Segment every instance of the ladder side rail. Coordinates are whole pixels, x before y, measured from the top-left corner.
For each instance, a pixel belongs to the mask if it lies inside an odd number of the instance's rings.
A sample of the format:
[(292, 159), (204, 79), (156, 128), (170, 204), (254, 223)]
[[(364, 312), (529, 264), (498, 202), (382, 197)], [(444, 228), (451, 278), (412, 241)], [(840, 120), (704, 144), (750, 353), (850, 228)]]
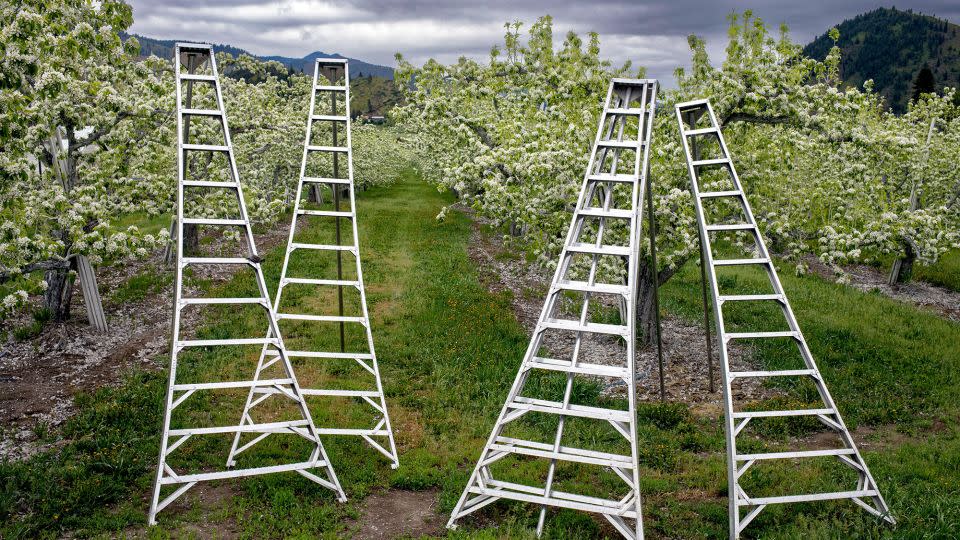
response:
[[(713, 261), (712, 244), (706, 225), (698, 183), (699, 176), (693, 160), (681, 110), (678, 105), (675, 110), (686, 160), (700, 236), (703, 240), (704, 246), (702, 250), (703, 261), (712, 294), (712, 304), (719, 343), (720, 360), (723, 385), (725, 415), (724, 424), (727, 449), (726, 458), (727, 464), (729, 523), (730, 538), (736, 538), (740, 527), (736, 469), (736, 433), (733, 421), (733, 403), (730, 387), (729, 362), (723, 314), (719, 301), (720, 295)], [(712, 126), (716, 127), (715, 118), (711, 115)], [(725, 145), (720, 145), (726, 155), (727, 150)]]
[[(541, 326), (545, 320), (547, 311), (551, 306), (553, 294), (547, 293), (543, 307), (534, 332), (534, 339), (531, 339), (520, 366), (489, 437), (480, 455), (461, 496), (453, 510), (447, 526), (451, 528), (455, 527), (455, 522), (465, 503), (472, 487), (476, 483), (481, 470), (486, 468), (483, 464), (484, 460), (502, 429), (506, 415), (510, 410), (509, 406), (517, 396), (528, 378), (529, 370), (523, 368), (537, 352), (540, 341), (539, 337), (542, 333)], [(560, 262), (555, 270), (551, 284), (557, 283), (561, 278), (565, 266), (566, 248), (572, 241), (577, 228), (577, 219), (572, 219), (562, 249)], [(581, 186), (581, 190), (577, 204), (577, 208), (582, 206), (590, 180), (591, 168), (588, 164)], [(604, 112), (609, 106), (613, 93), (614, 84), (611, 80), (608, 86), (608, 90), (604, 106)], [(595, 141), (600, 140), (603, 130), (605, 114), (600, 114)], [(594, 164), (597, 152), (596, 142), (592, 149), (589, 164)]]

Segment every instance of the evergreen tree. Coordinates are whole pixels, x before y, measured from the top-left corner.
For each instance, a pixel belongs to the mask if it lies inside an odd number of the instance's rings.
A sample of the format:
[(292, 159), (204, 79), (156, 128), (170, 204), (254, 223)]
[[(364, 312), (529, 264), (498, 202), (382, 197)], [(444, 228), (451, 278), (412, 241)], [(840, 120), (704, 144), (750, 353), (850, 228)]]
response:
[(935, 93), (935, 79), (933, 74), (928, 65), (925, 64), (919, 72), (913, 84), (913, 91), (912, 100), (915, 101), (923, 94)]

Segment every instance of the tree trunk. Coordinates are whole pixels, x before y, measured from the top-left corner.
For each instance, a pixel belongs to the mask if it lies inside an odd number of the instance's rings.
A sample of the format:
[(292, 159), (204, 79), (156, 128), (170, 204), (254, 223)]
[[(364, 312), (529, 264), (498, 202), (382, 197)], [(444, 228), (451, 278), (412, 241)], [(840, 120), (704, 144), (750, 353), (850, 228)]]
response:
[(322, 189), (318, 184), (311, 184), (309, 188), (309, 197), (311, 201), (318, 204), (324, 204)]
[(184, 224), (183, 227), (183, 256), (194, 254), (199, 250), (199, 238), (197, 225), (193, 224)]
[(637, 285), (637, 311), (638, 337), (640, 345), (644, 347), (653, 344), (656, 330), (655, 326), (654, 309), (654, 300), (655, 288), (651, 280), (652, 269), (648, 260), (642, 260), (639, 265)]
[(47, 288), (44, 294), (44, 305), (49, 312), (52, 320), (59, 321), (64, 321), (68, 319), (70, 315), (70, 303), (72, 296), (74, 281), (69, 268), (60, 268), (45, 271), (45, 280), (47, 284)]
[(916, 257), (916, 252), (912, 239), (907, 238), (903, 242), (904, 254), (894, 262), (888, 282), (892, 286), (908, 282), (912, 277), (913, 268)]

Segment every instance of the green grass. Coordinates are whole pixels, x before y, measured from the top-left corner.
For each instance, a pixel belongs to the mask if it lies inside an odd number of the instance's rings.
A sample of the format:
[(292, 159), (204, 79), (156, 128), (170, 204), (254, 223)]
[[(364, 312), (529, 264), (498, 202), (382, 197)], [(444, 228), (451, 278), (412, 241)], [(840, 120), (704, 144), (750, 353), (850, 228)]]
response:
[(946, 253), (940, 258), (936, 264), (929, 266), (918, 265), (915, 270), (915, 278), (931, 283), (942, 286), (951, 290), (960, 292), (960, 249), (956, 249)]
[[(530, 336), (515, 321), (508, 293), (492, 295), (482, 285), (466, 250), (472, 226), (467, 217), (456, 213), (440, 224), (433, 217), (451, 201), (408, 171), (394, 186), (366, 191), (359, 202), (360, 242), (376, 346), (402, 463), (398, 471), (360, 440), (333, 437), (325, 444), (351, 501), (338, 505), (330, 492), (296, 475), (278, 475), (225, 482), (230, 494), (218, 508), (206, 509), (189, 496), (163, 513), (151, 537), (188, 536), (201, 524), (213, 531), (230, 528), (245, 537), (344, 537), (355, 527), (365, 495), (389, 487), (438, 491), (440, 512), (448, 516), (466, 481), (513, 379)], [(900, 523), (896, 529), (887, 529), (848, 502), (769, 508), (746, 530), (749, 538), (948, 538), (960, 535), (960, 325), (874, 294), (861, 293), (814, 277), (798, 278), (782, 275), (801, 325), (848, 425), (872, 432), (864, 455)], [(0, 537), (115, 536), (142, 530), (157, 456), (165, 377), (157, 373), (132, 373), (125, 384), (78, 398), (79, 413), (64, 427), (62, 446), (24, 462), (0, 464)], [(639, 434), (646, 529), (649, 537), (715, 538), (727, 535), (723, 424), (717, 414), (695, 414), (684, 404), (646, 404), (639, 406)], [(537, 507), (501, 502), (464, 521), (452, 538), (533, 538)], [(758, 474), (758, 488), (813, 489), (835, 482), (841, 472), (829, 462), (797, 467), (775, 466)], [(246, 376), (253, 369), (257, 354), (233, 355), (208, 351), (184, 359), (179, 376), (200, 379)], [(243, 393), (192, 396), (179, 417), (208, 425), (235, 423), (244, 398)], [(664, 309), (692, 321), (700, 320), (699, 271), (690, 264), (663, 289)], [(550, 513), (545, 538), (615, 537), (606, 522), (571, 510)], [(264, 324), (252, 312), (218, 311), (202, 326), (202, 337), (261, 334)], [(802, 422), (773, 426), (742, 442), (741, 450), (782, 448), (791, 437), (811, 435), (816, 428)], [(229, 441), (213, 440), (185, 444), (178, 452), (179, 465), (200, 468), (222, 464)], [(570, 488), (601, 493), (623, 484), (586, 467), (570, 467), (557, 477)], [(613, 449), (621, 442), (604, 427), (572, 421), (565, 443)], [(293, 456), (305, 449), (283, 436), (272, 436), (244, 457), (250, 465)], [(362, 420), (364, 409), (354, 404), (311, 402), (317, 422)], [(518, 461), (503, 474), (528, 483), (541, 483), (545, 469), (541, 463)], [(318, 363), (297, 365), (301, 381), (332, 380), (348, 372)], [(202, 284), (220, 296), (243, 294), (254, 284), (248, 275), (239, 275), (226, 284)], [(518, 436), (548, 437), (556, 426), (547, 419), (533, 418), (515, 427)], [(329, 306), (332, 299), (289, 289), (283, 300), (301, 308)], [(296, 329), (289, 338), (311, 346), (335, 346), (337, 335)], [(577, 386), (576, 402), (622, 407), (624, 403), (600, 398), (598, 384)], [(266, 253), (264, 268), (271, 291), (277, 286), (283, 246)], [(554, 377), (533, 378), (527, 395), (552, 396), (563, 388)], [(767, 312), (749, 309), (729, 319), (737, 327), (774, 322)], [(761, 346), (754, 353), (766, 367), (784, 363), (784, 350)], [(761, 280), (747, 273), (734, 273), (723, 280), (744, 289), (760, 288)], [(129, 298), (148, 293), (156, 275), (114, 293)], [(786, 386), (787, 403), (805, 403), (812, 397), (801, 387)], [(332, 270), (332, 261), (315, 258), (296, 263), (320, 272)], [(307, 238), (321, 239), (320, 231), (309, 230)]]

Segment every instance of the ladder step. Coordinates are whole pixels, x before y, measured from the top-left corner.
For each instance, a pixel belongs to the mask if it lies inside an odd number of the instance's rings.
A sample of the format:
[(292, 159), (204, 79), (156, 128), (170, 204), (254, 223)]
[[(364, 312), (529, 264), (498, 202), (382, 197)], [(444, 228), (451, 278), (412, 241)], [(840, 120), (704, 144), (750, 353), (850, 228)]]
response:
[(730, 371), (729, 376), (731, 379), (739, 377), (745, 378), (752, 377), (764, 377), (787, 376), (815, 376), (817, 372), (811, 369), (801, 369), (799, 370), (789, 370), (767, 371), (753, 371), (731, 372)]
[(752, 230), (756, 230), (756, 225), (749, 223), (740, 223), (738, 224), (726, 224), (710, 225), (706, 225), (705, 228), (708, 232), (723, 231)]
[(770, 460), (777, 459), (784, 459), (805, 458), (831, 456), (855, 455), (856, 450), (848, 448), (840, 449), (812, 450), (776, 452), (751, 454), (741, 454), (736, 456), (736, 461)]
[(226, 145), (219, 145), (197, 144), (185, 143), (180, 146), (182, 150), (208, 151), (217, 152), (229, 152), (231, 148)]
[(626, 141), (606, 140), (597, 141), (597, 147), (606, 147), (621, 148), (634, 149), (640, 146), (642, 144), (638, 141)]
[(731, 333), (726, 333), (725, 336), (727, 340), (734, 339), (768, 338), (773, 338), (788, 337), (798, 339), (799, 337), (799, 332), (791, 331), (769, 331), (765, 332), (753, 332)]
[(349, 119), (347, 116), (329, 115), (312, 115), (310, 120), (319, 121), (341, 121), (345, 122)]
[(742, 192), (737, 190), (729, 190), (727, 191), (703, 192), (699, 193), (699, 198), (716, 198), (738, 196), (742, 196)]
[(633, 460), (631, 456), (592, 451), (571, 447), (560, 447), (558, 452), (553, 450), (555, 445), (500, 436), (496, 439), (495, 443), (489, 446), (490, 450), (497, 452), (504, 452), (542, 458), (555, 459), (573, 462), (604, 466), (612, 465), (622, 469), (633, 470)]
[(284, 278), (281, 284), (294, 284), (317, 285), (342, 286), (350, 286), (359, 287), (360, 285), (359, 281), (325, 279), (302, 278)]
[(222, 225), (229, 225), (244, 226), (248, 224), (244, 219), (230, 219), (208, 218), (183, 218), (183, 224)]
[(596, 283), (592, 284), (582, 281), (559, 280), (555, 285), (557, 289), (577, 291), (604, 294), (617, 294), (626, 295), (630, 293), (630, 288), (625, 285), (621, 285), (602, 283)]
[(597, 419), (620, 422), (630, 422), (632, 418), (629, 411), (625, 411), (571, 404), (564, 408), (563, 403), (559, 402), (529, 398), (519, 396), (508, 404), (509, 408), (529, 411)]
[(721, 295), (718, 297), (720, 302), (733, 301), (768, 301), (770, 300), (783, 301), (784, 299), (783, 295), (777, 294), (754, 294), (752, 295)]
[(312, 210), (300, 209), (298, 211), (298, 215), (303, 215), (325, 217), (334, 217), (353, 218), (353, 212), (349, 211), (328, 211)]
[(243, 298), (181, 298), (181, 304), (186, 305), (206, 305), (227, 304), (231, 305), (246, 304), (251, 304), (268, 305), (267, 300), (259, 297), (247, 297)]
[(847, 499), (871, 497), (875, 497), (879, 495), (878, 491), (874, 490), (860, 490), (859, 491), (833, 492), (801, 495), (787, 496), (763, 497), (756, 497), (745, 499), (738, 499), (737, 506), (756, 506), (776, 504), (807, 502), (830, 500)]
[(695, 136), (709, 134), (718, 133), (718, 129), (715, 127), (708, 127), (704, 128), (700, 128), (689, 130), (684, 130), (684, 136)]
[(380, 392), (373, 390), (350, 390), (318, 389), (302, 389), (301, 393), (305, 395), (314, 396), (328, 396), (351, 397), (380, 397)]
[(626, 174), (594, 174), (588, 175), (588, 179), (592, 181), (626, 183), (634, 183), (638, 181), (638, 175)]
[(616, 325), (596, 323), (585, 323), (581, 325), (579, 321), (562, 319), (547, 319), (539, 324), (539, 330), (548, 329), (553, 329), (601, 334), (622, 336), (628, 338), (630, 331), (629, 327), (624, 325)]
[(619, 209), (613, 209), (605, 210), (598, 208), (583, 208), (576, 211), (577, 215), (582, 216), (610, 218), (632, 219), (636, 214), (631, 210)]
[(310, 177), (303, 177), (301, 182), (308, 183), (337, 184), (344, 185), (351, 184), (351, 179), (332, 178)]
[(183, 265), (196, 264), (246, 264), (253, 265), (260, 264), (249, 259), (240, 257), (184, 257), (180, 259)]
[(223, 116), (223, 112), (217, 109), (197, 109), (185, 108), (180, 111), (182, 115), (189, 116)]
[(184, 81), (195, 81), (214, 82), (216, 81), (216, 77), (212, 75), (188, 74), (181, 74), (180, 79)]
[(297, 243), (290, 243), (290, 250), (299, 249), (324, 250), (337, 251), (353, 251), (357, 248), (352, 245), (333, 245), (319, 244)]
[(339, 428), (317, 428), (316, 431), (318, 435), (333, 435), (372, 436), (387, 436), (391, 433), (385, 429), (361, 429)]
[(724, 164), (729, 164), (730, 160), (727, 158), (719, 158), (715, 159), (696, 160), (690, 161), (690, 164), (695, 167), (700, 166), (706, 166)]
[(618, 115), (635, 115), (639, 116), (648, 111), (644, 108), (610, 108), (605, 111), (605, 114)]
[(591, 254), (621, 256), (629, 256), (631, 252), (631, 248), (628, 246), (617, 246), (607, 245), (597, 246), (593, 244), (579, 243), (573, 243), (564, 248), (568, 251)]
[(348, 87), (343, 86), (319, 85), (315, 85), (315, 90), (324, 91), (346, 91)]
[(487, 480), (484, 487), (476, 485), (469, 487), (470, 493), (536, 504), (545, 505), (608, 515), (615, 515), (627, 519), (636, 519), (637, 515), (635, 507), (633, 503), (624, 506), (621, 501), (602, 499), (553, 490), (550, 497), (543, 496), (544, 488), (493, 480)]
[(309, 420), (295, 420), (293, 421), (273, 422), (267, 423), (225, 426), (201, 428), (173, 429), (169, 430), (169, 437), (188, 435), (221, 434), (226, 433), (249, 432), (265, 432), (294, 431), (290, 428), (299, 427), (303, 427), (309, 425)]
[(190, 340), (178, 341), (177, 344), (180, 347), (197, 347), (220, 346), (243, 345), (268, 345), (279, 346), (279, 341), (275, 338), (238, 338), (236, 339), (220, 339)]
[(181, 52), (192, 51), (198, 51), (208, 53), (213, 49), (212, 45), (203, 43), (199, 43), (179, 42), (176, 46)]
[(769, 258), (754, 258), (750, 259), (727, 259), (713, 260), (713, 266), (735, 266), (740, 265), (763, 264), (769, 264), (770, 260)]
[(287, 385), (293, 384), (293, 379), (289, 378), (283, 378), (279, 379), (261, 379), (257, 381), (237, 381), (187, 384), (175, 384), (172, 389), (176, 391), (205, 390), (214, 389), (246, 388), (262, 386)]
[(233, 182), (203, 181), (191, 180), (184, 180), (182, 183), (184, 187), (207, 187), (220, 188), (237, 189), (239, 184)]
[(372, 359), (374, 355), (367, 353), (330, 352), (310, 351), (302, 351), (288, 350), (286, 355), (290, 358), (311, 358), (334, 359), (344, 359), (355, 360), (353, 359), (367, 360)]
[(574, 367), (569, 360), (562, 360), (549, 358), (535, 357), (525, 365), (533, 369), (540, 369), (585, 375), (626, 378), (629, 377), (629, 371), (626, 367), (608, 366), (604, 365), (579, 363)]
[(800, 410), (764, 411), (748, 411), (734, 412), (732, 416), (737, 419), (748, 418), (771, 418), (780, 417), (803, 416), (836, 415), (835, 409), (802, 409)]
[(309, 145), (305, 147), (307, 151), (326, 152), (349, 153), (349, 147), (339, 146), (325, 146)]
[(363, 317), (341, 316), (315, 315), (288, 313), (276, 313), (276, 320), (296, 320), (322, 322), (345, 322), (366, 324), (366, 319)]

